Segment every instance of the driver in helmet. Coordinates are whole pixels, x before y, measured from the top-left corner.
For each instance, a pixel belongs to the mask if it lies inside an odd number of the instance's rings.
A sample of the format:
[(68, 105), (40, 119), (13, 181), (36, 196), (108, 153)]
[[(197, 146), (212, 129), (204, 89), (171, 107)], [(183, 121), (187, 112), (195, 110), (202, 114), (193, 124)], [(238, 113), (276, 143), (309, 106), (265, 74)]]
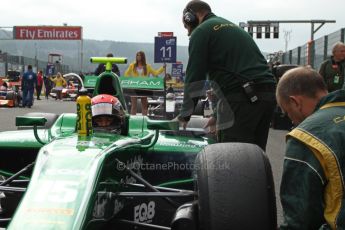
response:
[(111, 95), (105, 94), (101, 94), (96, 96), (91, 99), (92, 121), (94, 131), (100, 131), (118, 134), (124, 134), (125, 130), (125, 114), (120, 102), (117, 98)]

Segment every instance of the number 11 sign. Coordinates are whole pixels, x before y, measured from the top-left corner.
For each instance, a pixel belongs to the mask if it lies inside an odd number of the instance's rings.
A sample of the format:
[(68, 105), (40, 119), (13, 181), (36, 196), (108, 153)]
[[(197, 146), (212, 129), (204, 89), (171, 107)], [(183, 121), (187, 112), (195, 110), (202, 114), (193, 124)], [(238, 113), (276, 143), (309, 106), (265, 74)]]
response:
[(154, 62), (157, 63), (175, 63), (176, 61), (176, 37), (155, 37), (154, 56)]

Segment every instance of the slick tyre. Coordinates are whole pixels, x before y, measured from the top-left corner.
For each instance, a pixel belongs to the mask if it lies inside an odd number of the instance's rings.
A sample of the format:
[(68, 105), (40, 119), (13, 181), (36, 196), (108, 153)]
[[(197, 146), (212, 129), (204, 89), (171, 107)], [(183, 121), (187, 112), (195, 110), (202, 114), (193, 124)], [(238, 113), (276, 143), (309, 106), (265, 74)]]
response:
[[(48, 129), (52, 126), (59, 116), (59, 115), (52, 113), (35, 112), (32, 112), (24, 114), (24, 116), (39, 117), (43, 117), (47, 119), (47, 121), (44, 126), (38, 128), (41, 128)], [(18, 126), (18, 130), (27, 129), (32, 129), (32, 127), (24, 127)]]
[[(13, 215), (22, 197), (22, 193), (10, 192), (0, 192), (0, 219), (5, 218), (11, 218)], [(2, 227), (6, 227), (8, 223), (9, 222), (1, 222), (0, 220), (0, 228)], [(0, 176), (0, 181), (2, 181), (6, 179), (8, 179), (1, 175)]]
[(243, 143), (222, 143), (206, 146), (204, 150), (199, 153), (196, 159), (197, 172), (197, 181), (199, 224), (199, 228), (205, 230), (241, 229), (241, 230), (264, 229), (269, 230), (277, 229), (276, 208), (274, 188), (274, 184), (269, 160), (260, 148), (256, 145)]
[(6, 96), (6, 100), (14, 100), (15, 98), (15, 93), (12, 91), (11, 91), (7, 93)]
[(12, 91), (8, 92), (6, 96), (6, 100), (12, 100), (13, 102), (13, 107), (17, 107), (18, 105), (17, 95), (16, 92)]

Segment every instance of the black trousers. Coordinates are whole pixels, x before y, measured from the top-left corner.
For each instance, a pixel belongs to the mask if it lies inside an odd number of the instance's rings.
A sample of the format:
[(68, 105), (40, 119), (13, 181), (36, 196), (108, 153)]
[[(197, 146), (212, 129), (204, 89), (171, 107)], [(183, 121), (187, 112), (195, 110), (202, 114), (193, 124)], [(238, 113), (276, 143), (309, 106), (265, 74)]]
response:
[(258, 94), (259, 100), (254, 103), (250, 103), (248, 99), (244, 96), (242, 99), (238, 97), (234, 99), (230, 96), (226, 97), (226, 101), (230, 107), (231, 112), (228, 111), (224, 114), (220, 111), (217, 116), (220, 118), (223, 117), (228, 117), (233, 120), (230, 122), (222, 122), (226, 125), (219, 124), (217, 136), (218, 142), (238, 142), (251, 143), (255, 144), (259, 146), (265, 151), (267, 142), (270, 124), (276, 104), (274, 92), (269, 93), (264, 93), (266, 98), (262, 97), (260, 100), (260, 93)]
[(40, 86), (36, 86), (36, 90), (37, 98), (38, 100), (41, 94), (42, 89), (42, 85)]

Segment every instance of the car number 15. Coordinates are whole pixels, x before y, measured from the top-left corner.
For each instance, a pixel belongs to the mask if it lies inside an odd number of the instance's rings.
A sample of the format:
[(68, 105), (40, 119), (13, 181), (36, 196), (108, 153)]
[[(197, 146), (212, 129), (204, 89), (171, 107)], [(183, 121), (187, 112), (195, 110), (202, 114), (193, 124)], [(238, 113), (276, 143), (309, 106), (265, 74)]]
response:
[(45, 181), (41, 183), (40, 184), (37, 190), (38, 191), (35, 196), (34, 201), (37, 202), (45, 202), (62, 203), (66, 203), (75, 201), (76, 198), (78, 193), (78, 182), (68, 181)]

